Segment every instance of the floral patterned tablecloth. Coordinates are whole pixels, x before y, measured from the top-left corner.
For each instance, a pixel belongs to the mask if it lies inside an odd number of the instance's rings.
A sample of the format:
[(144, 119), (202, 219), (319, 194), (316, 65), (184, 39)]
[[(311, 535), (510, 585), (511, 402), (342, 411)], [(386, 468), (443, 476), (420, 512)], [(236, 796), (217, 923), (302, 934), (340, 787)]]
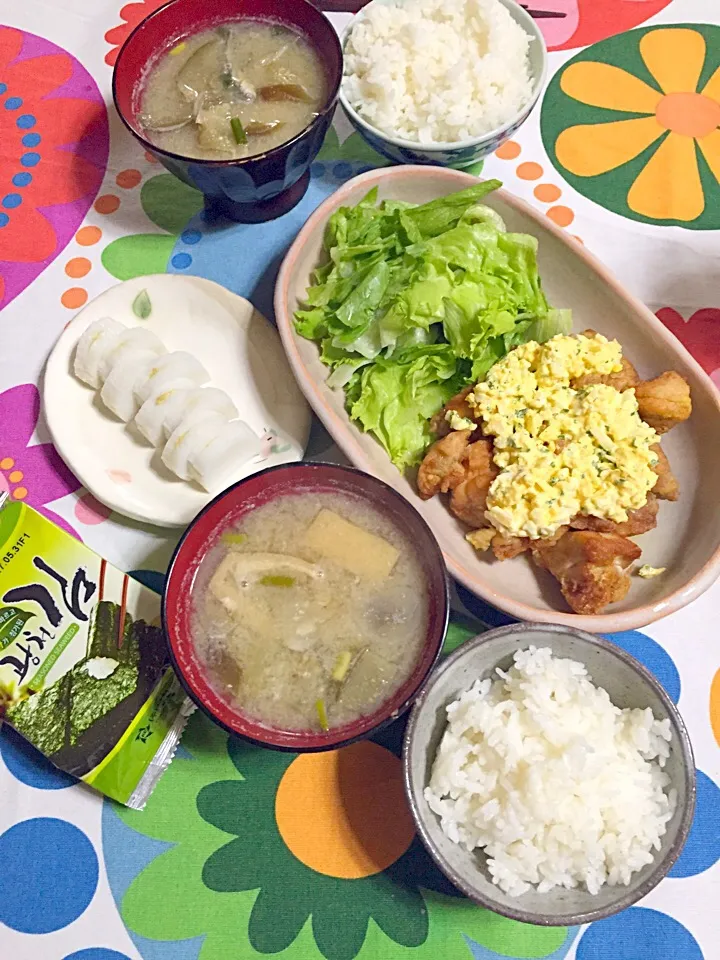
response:
[[(199, 714), (193, 717), (176, 759), (142, 814), (121, 809), (55, 771), (5, 728), (0, 736), (0, 957), (6, 960), (237, 960), (271, 955), (302, 960), (498, 960), (502, 957), (592, 960), (720, 959), (720, 655), (717, 645), (720, 584), (687, 609), (649, 628), (612, 637), (655, 672), (686, 717), (698, 763), (698, 805), (688, 845), (667, 879), (640, 904), (609, 920), (578, 929), (536, 929), (500, 918), (468, 903), (436, 871), (414, 835), (400, 783), (401, 723), (371, 740), (334, 753), (299, 757), (252, 748), (230, 738)], [(338, 117), (312, 170), (309, 192), (296, 209), (272, 224), (205, 231), (199, 194), (170, 177), (128, 137), (109, 104), (111, 67), (128, 32), (161, 0), (3, 0), (0, 11), (0, 196), (0, 488), (35, 507), (157, 590), (174, 544), (166, 532), (124, 521), (94, 500), (62, 463), (51, 444), (42, 418), (38, 385), (49, 348), (73, 312), (116, 281), (154, 272), (192, 273), (220, 281), (271, 315), (272, 286), (279, 259), (310, 211), (347, 178), (383, 162)], [(600, 256), (629, 288), (649, 304), (720, 385), (720, 16), (713, 0), (528, 0), (551, 48), (548, 87), (529, 122), (485, 164), (485, 173), (497, 177)], [(493, 625), (507, 619), (460, 591), (455, 605)], [(338, 456), (320, 426), (314, 426), (308, 456)], [(447, 641), (454, 645), (479, 628), (458, 616)], [(349, 15), (331, 14), (339, 29)]]

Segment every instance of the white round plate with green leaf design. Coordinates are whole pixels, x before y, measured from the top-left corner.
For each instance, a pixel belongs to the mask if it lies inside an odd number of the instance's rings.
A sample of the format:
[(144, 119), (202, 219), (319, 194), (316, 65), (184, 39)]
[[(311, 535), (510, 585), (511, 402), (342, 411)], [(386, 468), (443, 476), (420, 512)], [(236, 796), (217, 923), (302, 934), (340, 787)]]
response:
[(160, 338), (168, 350), (186, 350), (199, 359), (211, 375), (211, 384), (228, 392), (243, 419), (262, 439), (261, 456), (238, 467), (228, 485), (269, 466), (300, 460), (304, 455), (311, 419), (309, 408), (293, 377), (276, 330), (247, 300), (210, 281), (192, 276), (154, 275), (131, 279), (104, 292), (75, 316), (62, 333), (47, 362), (43, 394), (46, 419), (57, 450), (85, 487), (111, 509), (130, 518), (163, 527), (186, 526), (212, 497), (197, 484), (182, 481), (164, 467), (158, 450), (148, 445), (133, 428), (115, 418), (102, 404), (99, 394), (76, 378), (72, 371), (76, 343), (90, 322), (109, 316), (128, 326), (145, 326)]

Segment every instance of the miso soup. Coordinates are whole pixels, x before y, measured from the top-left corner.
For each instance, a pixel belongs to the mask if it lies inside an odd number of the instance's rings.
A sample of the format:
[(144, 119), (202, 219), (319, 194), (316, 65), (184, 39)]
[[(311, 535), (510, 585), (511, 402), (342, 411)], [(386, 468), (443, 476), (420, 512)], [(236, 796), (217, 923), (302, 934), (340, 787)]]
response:
[(159, 147), (186, 157), (215, 160), (238, 159), (262, 153), (291, 139), (307, 127), (324, 104), (328, 92), (324, 70), (315, 50), (301, 34), (283, 25), (257, 20), (245, 19), (202, 31), (189, 37), (161, 56), (151, 67), (140, 100), (139, 123), (146, 137)]
[(282, 497), (252, 512), (203, 559), (193, 585), (192, 630), (197, 653), (215, 690), (241, 712), (271, 727), (286, 730), (323, 730), (341, 726), (375, 711), (395, 693), (411, 675), (421, 655), (429, 619), (425, 576), (411, 544), (392, 522), (363, 502), (345, 494), (309, 493)]

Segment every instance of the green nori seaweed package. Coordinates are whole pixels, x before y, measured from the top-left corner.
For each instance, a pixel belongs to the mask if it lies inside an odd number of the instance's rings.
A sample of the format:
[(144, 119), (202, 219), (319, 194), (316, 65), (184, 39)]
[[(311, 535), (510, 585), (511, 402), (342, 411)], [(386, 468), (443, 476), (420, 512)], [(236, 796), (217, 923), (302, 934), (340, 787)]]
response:
[(126, 575), (25, 504), (0, 500), (0, 716), (60, 768), (130, 807), (140, 809), (172, 758), (192, 708), (167, 661), (167, 649), (160, 625), (160, 597)]

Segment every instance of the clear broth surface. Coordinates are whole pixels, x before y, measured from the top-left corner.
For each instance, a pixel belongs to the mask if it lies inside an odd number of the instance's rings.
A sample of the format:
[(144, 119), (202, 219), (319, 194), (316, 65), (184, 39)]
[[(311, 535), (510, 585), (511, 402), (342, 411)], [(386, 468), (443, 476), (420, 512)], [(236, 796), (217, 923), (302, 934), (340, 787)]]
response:
[[(193, 586), (192, 631), (197, 653), (215, 690), (244, 713), (271, 727), (286, 730), (320, 730), (325, 728), (317, 704), (322, 702), (330, 730), (374, 712), (396, 692), (413, 672), (424, 645), (428, 620), (427, 583), (411, 543), (389, 520), (363, 502), (343, 494), (310, 493), (282, 497), (254, 511), (202, 560)], [(389, 574), (367, 576), (353, 572), (319, 546), (305, 542), (313, 521), (329, 512), (382, 539), (386, 546), (369, 552), (367, 562), (371, 567), (380, 553), (397, 550), (397, 558)], [(271, 563), (265, 576), (243, 573), (244, 566), (270, 554), (288, 556), (322, 571), (317, 579)], [(357, 560), (362, 548), (355, 548), (351, 563)]]
[(141, 94), (138, 121), (146, 137), (161, 148), (186, 157), (214, 160), (240, 159), (262, 153), (291, 139), (306, 128), (322, 107), (327, 95), (327, 86), (323, 68), (317, 53), (302, 35), (283, 25), (259, 20), (245, 19), (198, 32), (177, 45), (160, 57), (150, 70)]

